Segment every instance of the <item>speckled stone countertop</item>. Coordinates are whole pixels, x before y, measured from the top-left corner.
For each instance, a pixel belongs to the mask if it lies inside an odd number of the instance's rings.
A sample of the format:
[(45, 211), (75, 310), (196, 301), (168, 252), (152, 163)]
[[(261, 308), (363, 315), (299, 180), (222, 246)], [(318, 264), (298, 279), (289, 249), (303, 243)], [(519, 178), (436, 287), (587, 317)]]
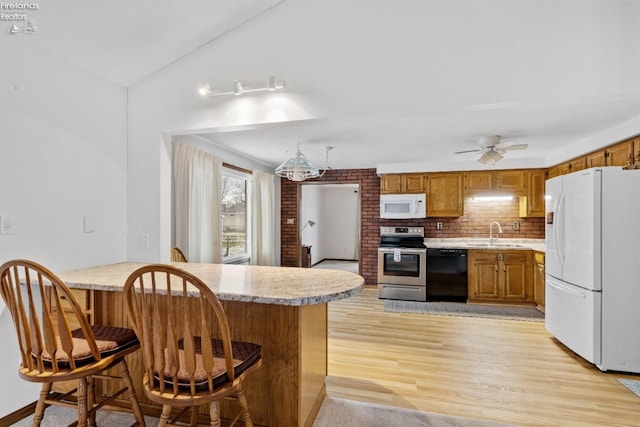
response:
[[(364, 279), (356, 274), (335, 270), (301, 268), (191, 263), (170, 263), (172, 265), (190, 272), (205, 282), (221, 300), (237, 301), (295, 306), (320, 304), (345, 298), (361, 292), (364, 286)], [(109, 291), (122, 291), (126, 280), (133, 271), (147, 264), (137, 263), (121, 263), (65, 272), (57, 274), (70, 288)]]
[(532, 250), (541, 252), (545, 252), (545, 239), (510, 239), (494, 238), (494, 246), (488, 246), (489, 238), (425, 238), (424, 241), (427, 248), (440, 248), (463, 249), (486, 249)]

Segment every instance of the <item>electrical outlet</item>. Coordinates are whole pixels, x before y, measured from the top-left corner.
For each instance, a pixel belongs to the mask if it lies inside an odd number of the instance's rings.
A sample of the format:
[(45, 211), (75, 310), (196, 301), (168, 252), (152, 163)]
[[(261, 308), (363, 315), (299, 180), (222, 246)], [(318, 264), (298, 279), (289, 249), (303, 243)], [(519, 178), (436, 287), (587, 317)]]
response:
[(513, 222), (513, 230), (516, 231), (520, 230), (520, 222), (515, 221), (517, 222)]
[(436, 225), (436, 229), (438, 230), (442, 230), (443, 228), (443, 222), (437, 222)]

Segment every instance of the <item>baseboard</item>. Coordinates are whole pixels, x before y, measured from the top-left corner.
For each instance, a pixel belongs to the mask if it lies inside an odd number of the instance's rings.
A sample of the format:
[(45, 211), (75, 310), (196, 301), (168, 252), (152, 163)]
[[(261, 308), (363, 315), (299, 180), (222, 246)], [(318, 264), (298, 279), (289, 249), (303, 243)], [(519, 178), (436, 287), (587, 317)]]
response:
[(37, 403), (35, 400), (34, 402), (7, 415), (1, 418), (0, 419), (0, 427), (7, 427), (12, 425), (29, 416), (35, 412), (35, 408)]
[(325, 261), (335, 261), (354, 262), (359, 262), (359, 260), (355, 259), (348, 259), (330, 258), (324, 258), (322, 260), (312, 264), (312, 266), (315, 266)]

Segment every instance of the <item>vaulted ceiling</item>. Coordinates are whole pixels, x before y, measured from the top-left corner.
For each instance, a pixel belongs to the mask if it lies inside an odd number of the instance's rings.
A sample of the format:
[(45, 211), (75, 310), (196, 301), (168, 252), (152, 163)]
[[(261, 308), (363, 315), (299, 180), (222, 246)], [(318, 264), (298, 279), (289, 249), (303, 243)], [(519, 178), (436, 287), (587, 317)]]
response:
[[(58, 0), (39, 3), (39, 9), (31, 13), (38, 26), (38, 33), (30, 36), (28, 42), (124, 87), (133, 87), (177, 62), (200, 54), (205, 46), (220, 45), (219, 66), (207, 71), (207, 81), (214, 86), (230, 86), (233, 79), (254, 81), (272, 74), (288, 83), (282, 94), (309, 112), (307, 120), (288, 120), (285, 114), (269, 123), (244, 123), (240, 126), (188, 130), (200, 139), (274, 166), (293, 153), (297, 144), (316, 163), (324, 164), (324, 146), (333, 146), (328, 163), (335, 168), (354, 168), (454, 170), (479, 168), (476, 154), (454, 155), (456, 151), (474, 149), (482, 136), (497, 135), (529, 146), (527, 150), (509, 152), (497, 167), (541, 167), (606, 144), (610, 129), (621, 129), (610, 134), (623, 137), (640, 132), (634, 125), (640, 116), (640, 3), (633, 0), (394, 0), (189, 0), (132, 1), (128, 0)], [(179, 102), (195, 110), (203, 105), (195, 90), (204, 81), (193, 81), (193, 91), (179, 94)], [(206, 101), (235, 108), (240, 100), (210, 99)], [(255, 99), (263, 103), (271, 94), (257, 94)]]

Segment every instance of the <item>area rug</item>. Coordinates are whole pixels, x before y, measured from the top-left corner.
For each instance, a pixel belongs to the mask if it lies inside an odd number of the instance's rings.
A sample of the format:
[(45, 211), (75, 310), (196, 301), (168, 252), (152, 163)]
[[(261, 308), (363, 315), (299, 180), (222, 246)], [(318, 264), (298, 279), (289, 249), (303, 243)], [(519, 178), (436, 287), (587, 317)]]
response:
[(388, 427), (392, 426), (413, 427), (435, 426), (456, 427), (494, 427), (507, 425), (491, 422), (455, 416), (451, 416), (434, 413), (367, 403), (330, 397), (326, 397), (314, 423), (312, 427)]
[[(314, 423), (312, 427), (387, 427), (392, 426), (415, 427), (433, 426), (456, 427), (503, 427), (507, 425), (460, 417), (452, 416), (360, 402), (326, 396)], [(75, 411), (69, 408), (51, 407), (45, 411), (45, 415), (41, 427), (57, 427), (71, 423), (75, 420)], [(134, 421), (133, 415), (115, 412), (99, 411), (96, 417), (96, 424), (101, 427), (118, 427), (131, 425)], [(13, 427), (24, 427), (31, 426), (32, 416), (17, 422)], [(145, 417), (146, 427), (154, 427), (158, 425), (158, 418)]]
[(618, 380), (618, 381), (630, 390), (640, 397), (640, 380), (619, 379)]
[(437, 315), (475, 317), (496, 318), (502, 319), (532, 321), (544, 321), (544, 314), (533, 307), (525, 307), (494, 305), (486, 305), (470, 304), (451, 302), (418, 302), (408, 301), (386, 300), (384, 303), (384, 311), (400, 313), (415, 313)]

